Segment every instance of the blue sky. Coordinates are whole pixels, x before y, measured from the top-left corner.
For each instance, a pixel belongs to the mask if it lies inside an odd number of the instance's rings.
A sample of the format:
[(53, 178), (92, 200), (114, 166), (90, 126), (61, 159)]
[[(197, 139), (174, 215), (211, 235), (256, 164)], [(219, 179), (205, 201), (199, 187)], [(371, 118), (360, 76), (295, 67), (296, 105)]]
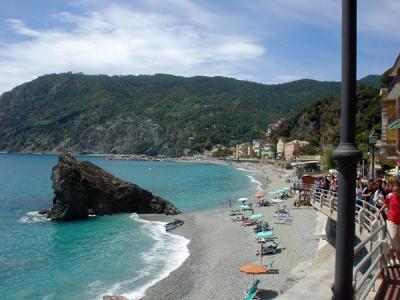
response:
[[(44, 74), (70, 71), (91, 74), (145, 74), (166, 73), (185, 76), (202, 75), (231, 77), (265, 83), (278, 83), (304, 78), (323, 80), (340, 80), (340, 0), (197, 0), (121, 0), (117, 1), (95, 0), (1, 0), (0, 5), (0, 93)], [(370, 74), (379, 74), (392, 65), (400, 50), (400, 0), (361, 0), (359, 4), (358, 29), (358, 78)]]

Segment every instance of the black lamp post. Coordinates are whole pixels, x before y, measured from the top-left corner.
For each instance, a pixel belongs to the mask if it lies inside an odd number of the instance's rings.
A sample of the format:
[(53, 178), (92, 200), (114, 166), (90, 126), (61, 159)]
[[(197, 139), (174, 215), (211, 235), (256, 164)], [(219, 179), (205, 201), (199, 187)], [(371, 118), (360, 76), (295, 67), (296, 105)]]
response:
[(356, 108), (357, 104), (356, 87), (356, 66), (357, 26), (357, 0), (342, 0), (342, 77), (341, 98), (340, 143), (333, 153), (333, 158), (338, 162), (339, 170), (338, 207), (336, 234), (335, 282), (333, 289), (335, 300), (350, 299), (354, 299), (353, 282), (353, 269), (355, 230), (355, 197), (356, 170), (357, 164), (361, 157), (361, 152), (355, 147)]
[(371, 168), (371, 179), (375, 179), (375, 147), (377, 140), (377, 136), (374, 130), (372, 130), (369, 136), (369, 143), (371, 146), (372, 159), (370, 160), (372, 161)]

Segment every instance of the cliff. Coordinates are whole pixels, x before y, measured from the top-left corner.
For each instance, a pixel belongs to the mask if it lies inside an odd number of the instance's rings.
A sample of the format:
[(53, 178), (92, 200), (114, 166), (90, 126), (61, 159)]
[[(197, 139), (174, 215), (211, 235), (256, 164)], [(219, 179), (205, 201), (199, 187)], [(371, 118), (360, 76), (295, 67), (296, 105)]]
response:
[(148, 213), (155, 213), (176, 214), (181, 212), (175, 206), (168, 201), (154, 195), (150, 192), (136, 185), (117, 178), (99, 167), (87, 161), (78, 161), (72, 155), (66, 154), (59, 157), (58, 164), (53, 168), (52, 177), (54, 194), (53, 205), (47, 212), (49, 219), (63, 221), (89, 218), (89, 214), (102, 215), (125, 212)]

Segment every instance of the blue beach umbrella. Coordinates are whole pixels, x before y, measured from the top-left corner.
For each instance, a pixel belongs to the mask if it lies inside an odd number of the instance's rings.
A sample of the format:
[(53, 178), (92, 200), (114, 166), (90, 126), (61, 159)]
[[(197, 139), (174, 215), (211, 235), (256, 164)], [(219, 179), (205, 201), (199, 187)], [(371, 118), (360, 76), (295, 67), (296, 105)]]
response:
[(247, 209), (248, 210), (252, 208), (248, 205), (239, 205), (237, 208), (245, 210)]
[(275, 191), (278, 193), (282, 193), (286, 191), (283, 189), (279, 189)]
[(271, 195), (276, 195), (276, 192), (274, 191), (270, 191), (266, 194)]
[(250, 216), (249, 219), (253, 221), (261, 219), (265, 216), (264, 215), (260, 213), (261, 214), (255, 214)]
[(289, 191), (292, 190), (288, 187), (285, 187), (281, 189), (285, 191)]
[(266, 239), (275, 237), (275, 234), (273, 230), (269, 230), (267, 231), (263, 231), (259, 232), (256, 234), (256, 238), (266, 238)]

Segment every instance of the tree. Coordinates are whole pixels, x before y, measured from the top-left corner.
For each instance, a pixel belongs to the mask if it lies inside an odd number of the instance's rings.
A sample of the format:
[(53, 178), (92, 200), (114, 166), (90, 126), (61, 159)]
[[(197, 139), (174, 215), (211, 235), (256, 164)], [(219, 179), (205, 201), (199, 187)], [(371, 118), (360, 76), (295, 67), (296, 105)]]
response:
[(386, 175), (388, 171), (392, 170), (396, 166), (394, 162), (392, 162), (385, 160), (381, 159), (383, 160), (379, 160), (378, 162), (381, 166), (381, 171), (383, 175)]
[(232, 150), (228, 148), (223, 148), (225, 149), (219, 148), (211, 155), (215, 158), (224, 158), (229, 156), (233, 154)]
[(336, 161), (333, 160), (333, 148), (329, 148), (325, 150), (324, 155), (324, 162), (327, 169), (337, 169), (338, 165), (337, 165)]
[(294, 152), (294, 156), (303, 155), (316, 155), (320, 153), (320, 151), (319, 147), (316, 147), (310, 144), (309, 144), (300, 148), (296, 151)]

